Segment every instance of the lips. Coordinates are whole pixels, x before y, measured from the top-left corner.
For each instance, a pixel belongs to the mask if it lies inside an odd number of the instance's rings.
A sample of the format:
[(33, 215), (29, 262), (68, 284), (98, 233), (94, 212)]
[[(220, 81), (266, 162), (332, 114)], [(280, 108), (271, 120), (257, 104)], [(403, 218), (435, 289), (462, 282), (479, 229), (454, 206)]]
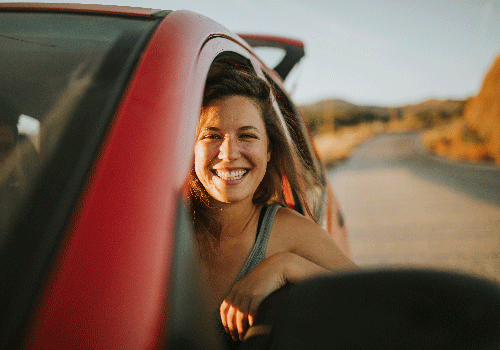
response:
[(248, 173), (248, 170), (242, 169), (240, 170), (214, 170), (213, 173), (221, 179), (230, 181), (231, 180), (238, 180), (240, 179)]

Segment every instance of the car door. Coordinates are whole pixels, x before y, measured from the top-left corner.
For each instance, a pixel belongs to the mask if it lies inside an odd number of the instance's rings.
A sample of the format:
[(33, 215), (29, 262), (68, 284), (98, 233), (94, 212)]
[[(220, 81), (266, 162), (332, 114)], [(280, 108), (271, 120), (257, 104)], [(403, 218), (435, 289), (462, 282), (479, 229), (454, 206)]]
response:
[(250, 66), (259, 62), (243, 44), (228, 31), (209, 20), (185, 11), (179, 11), (168, 15), (159, 25), (142, 51), (91, 168), (51, 265), (49, 273), (27, 325), (29, 331), (24, 341), (26, 347), (71, 348), (77, 347), (122, 348), (154, 348), (166, 346), (180, 346), (197, 342), (206, 346), (215, 332), (210, 332), (211, 313), (203, 311), (204, 288), (199, 287), (189, 214), (183, 200), (183, 185), (193, 161), (193, 145), (205, 80), (213, 62), (220, 59), (232, 60)]
[[(205, 80), (213, 64), (222, 60), (251, 69), (264, 78), (275, 73), (267, 71), (245, 42), (219, 25), (204, 17), (185, 11), (171, 13), (146, 11), (139, 14), (110, 11), (80, 7), (59, 9), (44, 5), (36, 11), (30, 7), (29, 16), (46, 16), (49, 24), (52, 16), (65, 15), (67, 28), (72, 28), (75, 20), (89, 17), (91, 25), (87, 30), (96, 30), (96, 19), (112, 22), (117, 18), (129, 29), (119, 33), (108, 52), (90, 65), (76, 65), (67, 71), (71, 94), (60, 93), (56, 110), (50, 102), (44, 112), (70, 116), (67, 124), (50, 123), (62, 137), (51, 138), (46, 123), (41, 122), (41, 157), (45, 162), (8, 238), (2, 246), (2, 307), (1, 348), (138, 348), (181, 347), (196, 344), (218, 348), (211, 329), (212, 313), (204, 308), (205, 291), (199, 279), (190, 218), (183, 198), (183, 185), (193, 161), (193, 147)], [(41, 97), (56, 80), (43, 75), (39, 82), (28, 85), (32, 100), (47, 102), (42, 98), (32, 98), (37, 90)], [(135, 19), (150, 23), (139, 35), (131, 32), (127, 21)], [(62, 70), (65, 62), (45, 60), (46, 67)], [(13, 68), (5, 63), (2, 78), (6, 82)], [(15, 42), (31, 47), (42, 43), (23, 39)], [(75, 107), (67, 109), (70, 97), (75, 99)], [(37, 115), (37, 110), (30, 107), (28, 114)], [(53, 50), (55, 44), (47, 43), (46, 50)], [(20, 99), (25, 90), (18, 88)]]
[[(33, 334), (36, 346), (42, 346), (47, 338), (27, 331), (30, 320), (41, 320), (38, 305), (59, 298), (47, 284), (57, 285), (63, 294), (93, 297), (87, 291), (99, 288), (97, 277), (84, 286), (73, 282), (91, 271), (77, 270), (67, 285), (60, 284), (58, 277), (63, 277), (69, 262), (76, 258), (67, 251), (62, 240), (87, 239), (94, 233), (87, 224), (86, 235), (72, 237), (71, 224), (83, 208), (79, 199), (85, 191), (84, 184), (92, 181), (94, 157), (99, 151), (125, 86), (141, 52), (152, 31), (163, 17), (154, 16), (150, 10), (147, 15), (124, 17), (93, 11), (77, 10), (44, 9), (22, 4), (2, 4), (0, 14), (2, 18), (0, 92), (16, 109), (15, 116), (29, 124), (19, 124), (19, 136), (13, 153), (1, 167), (1, 183), (12, 190), (8, 196), (2, 191), (2, 212), (8, 212), (7, 219), (0, 223), (0, 288), (1, 292), (0, 349), (18, 348), (24, 335)], [(66, 325), (66, 338), (76, 338), (77, 330), (85, 329), (85, 323), (78, 323), (78, 308), (93, 310), (91, 298), (79, 304), (79, 299), (65, 299), (62, 311), (56, 308), (58, 323)], [(102, 259), (98, 251), (90, 249), (79, 258), (91, 261)], [(47, 326), (57, 333), (56, 324), (48, 322)], [(46, 347), (56, 347), (58, 337)]]

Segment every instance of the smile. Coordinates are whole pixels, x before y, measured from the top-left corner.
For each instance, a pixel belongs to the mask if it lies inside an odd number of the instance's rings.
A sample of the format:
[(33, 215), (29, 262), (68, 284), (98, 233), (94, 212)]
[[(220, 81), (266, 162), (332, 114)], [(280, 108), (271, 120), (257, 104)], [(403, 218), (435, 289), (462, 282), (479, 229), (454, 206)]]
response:
[(229, 171), (219, 170), (215, 170), (214, 173), (220, 178), (224, 180), (237, 180), (242, 178), (248, 171), (249, 170), (241, 170)]

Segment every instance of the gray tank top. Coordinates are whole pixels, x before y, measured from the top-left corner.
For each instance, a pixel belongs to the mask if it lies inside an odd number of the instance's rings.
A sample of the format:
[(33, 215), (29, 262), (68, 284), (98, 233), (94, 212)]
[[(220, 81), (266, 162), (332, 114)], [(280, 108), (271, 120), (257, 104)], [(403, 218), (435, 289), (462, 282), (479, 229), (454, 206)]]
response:
[[(260, 217), (259, 219), (260, 226), (259, 226), (255, 243), (243, 267), (234, 283), (238, 281), (265, 259), (265, 253), (273, 222), (276, 214), (280, 206), (276, 205), (272, 205), (267, 207), (263, 207), (264, 215), (261, 222)], [(214, 315), (216, 318), (224, 349), (227, 350), (237, 350), (240, 343), (240, 341), (234, 342), (229, 334), (225, 332), (225, 330), (222, 324), (219, 310), (217, 309)]]
[(279, 205), (272, 205), (261, 209), (266, 211), (265, 212), (259, 229), (257, 233), (257, 237), (254, 246), (247, 259), (235, 282), (239, 281), (242, 278), (262, 261), (265, 259), (265, 254), (269, 237), (274, 219), (277, 212), (280, 207)]

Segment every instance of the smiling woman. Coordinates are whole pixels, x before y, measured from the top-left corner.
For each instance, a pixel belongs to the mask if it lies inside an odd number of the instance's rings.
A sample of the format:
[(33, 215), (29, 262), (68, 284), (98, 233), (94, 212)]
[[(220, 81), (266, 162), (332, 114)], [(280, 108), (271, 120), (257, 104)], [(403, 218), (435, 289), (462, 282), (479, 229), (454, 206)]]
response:
[(304, 190), (304, 185), (297, 176), (295, 150), (288, 146), (285, 132), (274, 108), (272, 89), (267, 82), (252, 73), (226, 67), (221, 72), (207, 80), (195, 145), (195, 163), (188, 182), (195, 229), (199, 245), (202, 270), (209, 286), (211, 307), (214, 311), (219, 307), (218, 318), (225, 345), (231, 349), (243, 339), (248, 328), (252, 326), (259, 305), (268, 295), (289, 283), (294, 283), (314, 276), (326, 274), (340, 268), (355, 268), (354, 264), (343, 254), (330, 235), (319, 224), (286, 207), (284, 189), (285, 179), (304, 205), (309, 216), (313, 217)]
[[(228, 72), (209, 78), (206, 85), (195, 150), (195, 164), (189, 182), (192, 204), (195, 211), (195, 221), (196, 231), (206, 233), (203, 240), (211, 246), (218, 240), (221, 232), (218, 206), (214, 206), (213, 199), (225, 203), (220, 196), (233, 187), (244, 189), (250, 182), (254, 185), (249, 194), (252, 201), (259, 205), (274, 202), (286, 206), (282, 187), (282, 175), (286, 176), (289, 183), (296, 186), (298, 196), (305, 197), (300, 189), (293, 165), (293, 156), (285, 141), (286, 137), (276, 117), (270, 96), (270, 88), (267, 83), (255, 76), (231, 68)], [(230, 182), (231, 172), (246, 171), (238, 183), (235, 178)], [(255, 160), (261, 153), (266, 159), (263, 165), (261, 159)], [(241, 186), (236, 186), (240, 182), (246, 182)], [(226, 156), (227, 151), (232, 153)], [(216, 184), (222, 185), (219, 189)], [(248, 151), (253, 156), (248, 156)]]
[(232, 96), (225, 99), (215, 101), (203, 109), (200, 124), (200, 130), (195, 150), (195, 168), (196, 174), (209, 194), (221, 202), (229, 203), (242, 200), (253, 195), (265, 174), (267, 163), (270, 159), (269, 143), (259, 108), (250, 98), (242, 96)]

